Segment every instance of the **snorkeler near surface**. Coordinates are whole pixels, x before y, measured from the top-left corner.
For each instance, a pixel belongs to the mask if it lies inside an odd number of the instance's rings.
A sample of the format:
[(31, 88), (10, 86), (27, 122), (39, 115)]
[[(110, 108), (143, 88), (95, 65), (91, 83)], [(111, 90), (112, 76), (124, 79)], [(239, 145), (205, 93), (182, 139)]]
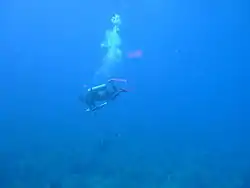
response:
[(110, 29), (106, 30), (105, 36), (105, 40), (101, 43), (101, 47), (105, 49), (106, 51), (106, 53), (103, 59), (102, 65), (96, 73), (99, 74), (103, 75), (105, 77), (110, 77), (112, 73), (117, 67), (117, 65), (121, 62), (122, 58), (122, 52), (120, 48), (121, 44), (121, 39), (119, 34), (121, 22), (120, 15), (116, 14), (114, 14), (111, 19), (112, 25), (113, 25), (112, 29)]
[(117, 82), (124, 82), (126, 83), (128, 81), (121, 79), (111, 79), (105, 84), (103, 84), (87, 89), (87, 93), (83, 94), (79, 96), (80, 101), (86, 104), (88, 108), (86, 109), (87, 113), (88, 111), (92, 111), (92, 112), (100, 109), (107, 105), (109, 101), (113, 101), (123, 92), (127, 92), (127, 90), (116, 85)]

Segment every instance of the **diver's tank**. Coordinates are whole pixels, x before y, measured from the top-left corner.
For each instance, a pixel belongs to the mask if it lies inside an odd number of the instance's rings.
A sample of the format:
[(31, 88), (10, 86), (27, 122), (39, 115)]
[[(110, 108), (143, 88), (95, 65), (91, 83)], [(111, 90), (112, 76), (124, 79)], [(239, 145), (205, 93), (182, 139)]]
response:
[(97, 91), (104, 90), (106, 88), (106, 84), (100, 84), (102, 85), (95, 86), (88, 89), (88, 91)]

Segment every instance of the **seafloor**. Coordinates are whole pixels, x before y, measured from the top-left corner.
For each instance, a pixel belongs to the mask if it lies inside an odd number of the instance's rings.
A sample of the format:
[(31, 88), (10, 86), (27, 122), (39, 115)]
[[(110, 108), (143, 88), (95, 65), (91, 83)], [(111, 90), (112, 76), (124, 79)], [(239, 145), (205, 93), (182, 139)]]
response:
[(153, 140), (153, 137), (143, 141), (143, 136), (139, 139), (135, 136), (131, 136), (119, 134), (110, 134), (104, 138), (102, 134), (87, 140), (85, 138), (63, 139), (56, 141), (47, 141), (47, 143), (37, 143), (29, 144), (29, 147), (18, 148), (6, 148), (5, 151), (1, 151), (1, 163), (0, 176), (1, 188), (141, 188), (246, 188), (250, 187), (250, 169), (248, 163), (249, 159), (240, 152), (230, 152), (226, 150), (217, 150), (203, 146), (199, 147), (183, 143), (184, 147), (179, 147), (176, 141), (167, 142), (162, 140)]

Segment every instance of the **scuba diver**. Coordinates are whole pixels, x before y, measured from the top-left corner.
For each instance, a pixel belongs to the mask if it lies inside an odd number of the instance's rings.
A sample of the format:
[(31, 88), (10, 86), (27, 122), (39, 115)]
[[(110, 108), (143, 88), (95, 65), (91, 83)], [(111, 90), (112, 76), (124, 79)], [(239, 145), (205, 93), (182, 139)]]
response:
[(111, 101), (115, 100), (117, 96), (118, 96), (123, 92), (127, 92), (127, 90), (123, 88), (120, 88), (114, 83), (119, 82), (127, 82), (126, 80), (120, 79), (110, 79), (106, 84), (102, 84), (88, 89), (86, 94), (84, 95), (80, 95), (79, 100), (84, 103), (89, 107), (85, 110), (88, 111), (92, 111), (92, 112), (100, 109), (107, 105), (109, 101)]

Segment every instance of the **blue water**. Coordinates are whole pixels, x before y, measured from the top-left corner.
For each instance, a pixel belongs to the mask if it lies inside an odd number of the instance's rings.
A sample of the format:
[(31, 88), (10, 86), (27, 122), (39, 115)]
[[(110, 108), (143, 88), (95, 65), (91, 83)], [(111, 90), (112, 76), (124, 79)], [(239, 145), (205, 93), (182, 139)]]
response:
[[(0, 5), (0, 127), (0, 188), (143, 188), (250, 188), (250, 161), (249, 74), (249, 3), (243, 0), (239, 1), (155, 0), (138, 1), (112, 0), (100, 1), (60, 0), (1, 0)], [(100, 46), (106, 31), (110, 26), (110, 17), (115, 13), (120, 13), (122, 21), (121, 29), (122, 49), (124, 54), (136, 50), (142, 50), (143, 57), (135, 59), (123, 58), (122, 69), (115, 74), (128, 80), (129, 92), (121, 96), (115, 101), (102, 109), (94, 116), (84, 111), (85, 107), (77, 98), (84, 89), (83, 85), (91, 85), (94, 74), (102, 62), (104, 53)]]

